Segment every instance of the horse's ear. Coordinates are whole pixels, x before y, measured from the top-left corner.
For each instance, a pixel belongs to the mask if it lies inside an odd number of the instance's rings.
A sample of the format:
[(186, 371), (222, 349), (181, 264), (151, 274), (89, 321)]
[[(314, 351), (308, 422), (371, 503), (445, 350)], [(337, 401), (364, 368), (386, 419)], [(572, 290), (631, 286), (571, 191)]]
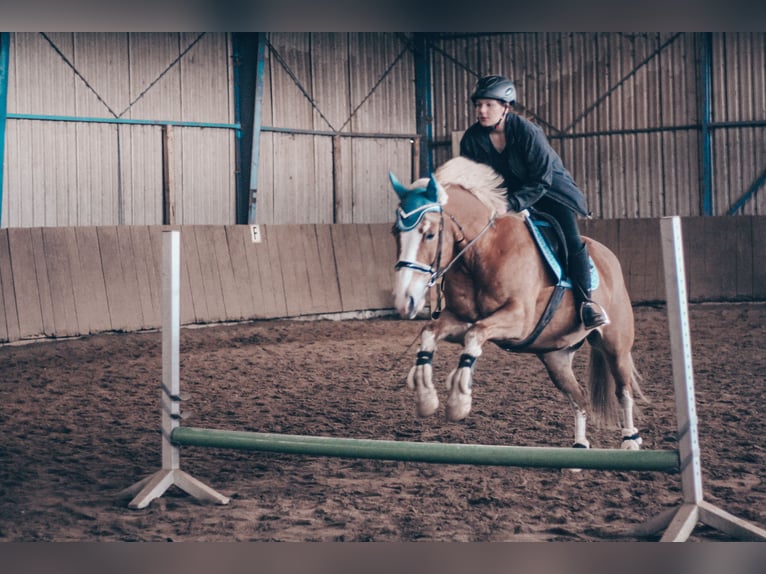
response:
[(434, 203), (438, 203), (442, 204), (447, 202), (442, 188), (440, 184), (436, 180), (433, 173), (431, 173), (426, 191), (426, 195), (429, 200)]
[(389, 177), (392, 187), (399, 197), (401, 197), (410, 191), (404, 187), (399, 181), (393, 173), (393, 172), (389, 171)]

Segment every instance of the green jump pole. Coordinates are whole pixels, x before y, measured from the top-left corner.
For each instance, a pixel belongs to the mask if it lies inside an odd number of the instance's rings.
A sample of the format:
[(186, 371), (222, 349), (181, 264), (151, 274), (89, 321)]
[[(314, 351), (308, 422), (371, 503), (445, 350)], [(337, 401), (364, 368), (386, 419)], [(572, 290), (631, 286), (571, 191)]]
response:
[(632, 451), (616, 449), (587, 449), (544, 447), (520, 447), (493, 445), (457, 444), (323, 437), (206, 429), (190, 427), (177, 427), (172, 431), (171, 440), (175, 445), (245, 450), (289, 454), (450, 464), (556, 468), (574, 468), (622, 471), (646, 471), (679, 472), (679, 459), (677, 451), (647, 450)]

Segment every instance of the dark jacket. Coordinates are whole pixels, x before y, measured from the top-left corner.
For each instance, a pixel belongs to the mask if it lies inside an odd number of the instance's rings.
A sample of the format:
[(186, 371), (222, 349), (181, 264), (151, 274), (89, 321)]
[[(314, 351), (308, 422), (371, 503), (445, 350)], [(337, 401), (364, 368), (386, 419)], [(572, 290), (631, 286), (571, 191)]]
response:
[(489, 134), (478, 122), (469, 128), (462, 137), (460, 145), (460, 155), (492, 167), (503, 176), (508, 192), (509, 206), (516, 212), (531, 206), (544, 195), (568, 207), (582, 216), (588, 215), (585, 197), (540, 128), (529, 121), (513, 113), (507, 113), (505, 127), (506, 147), (502, 153), (498, 153), (490, 141)]

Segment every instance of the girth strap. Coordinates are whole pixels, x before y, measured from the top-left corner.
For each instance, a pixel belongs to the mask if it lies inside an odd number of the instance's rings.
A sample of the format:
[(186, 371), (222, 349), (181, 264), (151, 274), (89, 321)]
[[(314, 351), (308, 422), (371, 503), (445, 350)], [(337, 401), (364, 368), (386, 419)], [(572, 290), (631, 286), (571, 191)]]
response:
[(560, 304), (566, 289), (562, 284), (556, 285), (545, 309), (533, 331), (523, 340), (517, 343), (504, 343), (501, 347), (506, 350), (511, 351), (517, 351), (525, 348), (533, 343), (550, 321)]

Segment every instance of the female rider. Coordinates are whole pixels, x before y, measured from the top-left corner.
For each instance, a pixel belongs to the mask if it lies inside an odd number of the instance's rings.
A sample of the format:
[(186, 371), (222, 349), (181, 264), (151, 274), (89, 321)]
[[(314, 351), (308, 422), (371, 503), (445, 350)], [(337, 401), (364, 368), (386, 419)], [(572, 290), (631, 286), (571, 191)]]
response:
[(531, 207), (554, 217), (563, 231), (567, 246), (568, 256), (567, 272), (572, 283), (578, 315), (585, 329), (590, 329), (609, 324), (609, 319), (605, 311), (591, 299), (591, 287), (589, 257), (586, 244), (582, 241), (577, 222), (577, 215), (588, 216), (584, 195), (578, 187), (540, 128), (512, 110), (516, 100), (515, 85), (505, 77), (494, 75), (479, 79), (471, 98), (476, 110), (477, 120), (465, 133), (460, 142), (460, 155), (490, 166), (504, 177), (509, 207), (516, 212)]

